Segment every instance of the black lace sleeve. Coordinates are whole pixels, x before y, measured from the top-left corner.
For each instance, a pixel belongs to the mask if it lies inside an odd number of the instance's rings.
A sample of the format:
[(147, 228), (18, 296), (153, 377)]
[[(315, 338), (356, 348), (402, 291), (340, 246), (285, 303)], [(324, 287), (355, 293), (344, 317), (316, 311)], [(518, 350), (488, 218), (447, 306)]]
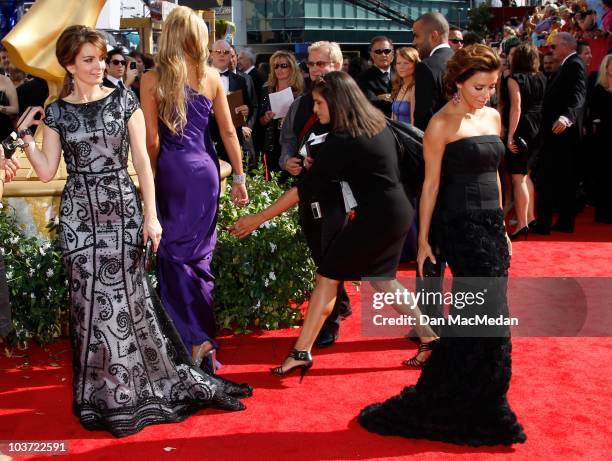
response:
[(44, 122), (48, 127), (59, 133), (60, 132), (59, 127), (57, 123), (57, 117), (58, 107), (56, 103), (52, 103), (46, 107), (45, 111), (45, 115)]
[(127, 123), (135, 111), (136, 112), (140, 107), (139, 102), (135, 94), (131, 90), (123, 89), (122, 100), (124, 103), (124, 112), (125, 122)]

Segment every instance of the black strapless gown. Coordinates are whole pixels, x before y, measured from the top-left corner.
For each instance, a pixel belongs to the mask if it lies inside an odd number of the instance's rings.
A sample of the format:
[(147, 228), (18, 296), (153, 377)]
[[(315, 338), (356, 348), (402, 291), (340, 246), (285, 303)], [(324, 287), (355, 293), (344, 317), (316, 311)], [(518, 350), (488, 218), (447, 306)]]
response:
[[(385, 435), (397, 435), (410, 438), (421, 438), (475, 446), (522, 443), (526, 437), (506, 399), (511, 375), (511, 343), (509, 333), (501, 337), (448, 337), (443, 326), (440, 341), (423, 368), (418, 382), (403, 389), (400, 394), (381, 403), (371, 405), (362, 410), (358, 418), (359, 423), (369, 431)], [(494, 310), (501, 313), (507, 312), (505, 285), (510, 260), (499, 202), (497, 179), (497, 168), (505, 147), (498, 136), (486, 135), (460, 139), (447, 145), (442, 166), (442, 181), (431, 231), (439, 246), (442, 257), (448, 264), (454, 277), (493, 277), (505, 281), (502, 296), (497, 298)]]

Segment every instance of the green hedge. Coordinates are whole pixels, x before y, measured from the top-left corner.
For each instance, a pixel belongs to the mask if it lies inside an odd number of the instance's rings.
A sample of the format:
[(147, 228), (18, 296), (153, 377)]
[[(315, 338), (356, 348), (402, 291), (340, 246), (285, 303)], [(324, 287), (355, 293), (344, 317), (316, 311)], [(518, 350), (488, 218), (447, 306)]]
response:
[[(239, 240), (230, 235), (227, 229), (240, 216), (263, 209), (281, 195), (283, 190), (275, 180), (265, 181), (259, 176), (249, 178), (248, 186), (251, 202), (245, 209), (237, 210), (231, 203), (229, 185), (227, 192), (221, 199), (218, 229), (218, 242), (213, 261), (213, 272), (216, 276), (215, 307), (217, 323), (220, 329), (230, 329), (237, 333), (247, 332), (250, 327), (273, 329), (296, 325), (301, 319), (301, 312), (297, 307), (306, 300), (312, 289), (315, 268), (298, 224), (297, 211), (293, 209), (264, 226), (245, 239)], [(69, 305), (67, 279), (56, 237), (49, 240), (26, 237), (15, 221), (15, 212), (5, 203), (0, 211), (0, 248), (5, 262), (16, 335), (13, 340), (24, 342), (31, 338), (41, 343), (48, 343), (66, 332)]]

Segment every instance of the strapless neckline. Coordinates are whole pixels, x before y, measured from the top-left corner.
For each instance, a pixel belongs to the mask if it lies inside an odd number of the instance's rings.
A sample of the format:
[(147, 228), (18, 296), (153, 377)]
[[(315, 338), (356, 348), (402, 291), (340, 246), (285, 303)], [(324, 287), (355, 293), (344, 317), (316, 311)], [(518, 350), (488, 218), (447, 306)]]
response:
[(485, 139), (489, 138), (495, 140), (499, 140), (501, 143), (501, 139), (498, 135), (494, 134), (487, 134), (483, 135), (479, 135), (464, 137), (450, 142), (445, 145), (449, 146), (453, 144), (458, 143), (462, 141), (478, 139)]

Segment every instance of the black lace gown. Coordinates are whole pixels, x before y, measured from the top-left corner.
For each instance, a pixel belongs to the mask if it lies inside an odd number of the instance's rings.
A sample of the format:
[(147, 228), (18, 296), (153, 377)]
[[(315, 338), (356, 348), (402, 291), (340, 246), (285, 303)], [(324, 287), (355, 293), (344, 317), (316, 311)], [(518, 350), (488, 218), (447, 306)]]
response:
[(129, 141), (128, 120), (139, 107), (137, 99), (131, 91), (115, 90), (103, 99), (84, 104), (74, 104), (59, 100), (46, 108), (45, 124), (59, 133), (69, 176), (61, 197), (59, 235), (65, 266), (68, 272), (71, 301), (70, 323), (73, 348), (73, 412), (88, 430), (106, 430), (119, 437), (132, 434), (151, 424), (181, 421), (206, 405), (223, 406), (228, 400), (221, 385), (192, 365), (191, 359), (146, 277), (143, 266), (143, 216), (140, 198), (127, 171)]
[[(358, 418), (359, 423), (369, 431), (385, 435), (396, 435), (412, 438), (421, 438), (475, 446), (520, 443), (525, 441), (526, 437), (506, 399), (511, 375), (511, 343), (508, 330), (498, 337), (451, 337), (445, 329), (454, 327), (442, 327), (441, 339), (423, 368), (418, 383), (407, 387), (398, 395), (382, 403), (371, 405), (362, 410)], [(454, 277), (482, 277), (503, 282), (501, 294), (489, 308), (499, 313), (507, 313), (505, 283), (509, 266), (509, 257), (497, 184), (497, 168), (505, 147), (498, 136), (487, 136), (463, 138), (447, 145), (442, 166), (442, 179), (438, 202), (431, 231)]]

